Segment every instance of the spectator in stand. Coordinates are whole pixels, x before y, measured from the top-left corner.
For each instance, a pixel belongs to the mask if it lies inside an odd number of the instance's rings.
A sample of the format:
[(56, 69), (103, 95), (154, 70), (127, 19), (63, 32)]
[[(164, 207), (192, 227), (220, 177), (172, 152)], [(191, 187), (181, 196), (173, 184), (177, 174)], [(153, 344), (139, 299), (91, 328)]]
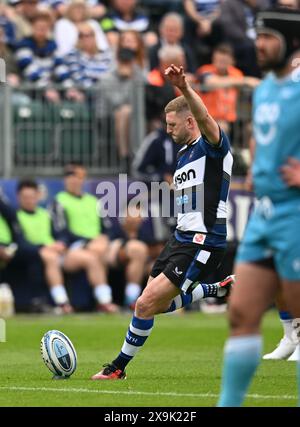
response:
[(17, 191), (19, 206), (17, 213), (17, 217), (26, 241), (36, 248), (44, 267), (44, 272), (51, 296), (56, 306), (59, 309), (58, 314), (68, 314), (73, 312), (64, 284), (64, 279), (62, 269), (64, 257), (67, 249), (67, 237), (62, 229), (58, 230), (56, 226), (53, 222), (50, 213), (45, 209), (38, 206), (40, 198), (40, 194), (38, 184), (33, 180), (23, 180), (18, 183)]
[(158, 68), (159, 63), (158, 52), (161, 47), (167, 45), (178, 45), (182, 46), (185, 52), (186, 60), (187, 71), (193, 73), (196, 71), (196, 66), (195, 59), (193, 51), (187, 43), (185, 43), (183, 39), (184, 35), (184, 23), (183, 19), (180, 14), (174, 12), (170, 12), (163, 16), (159, 25), (159, 39), (158, 43), (151, 47), (150, 47), (149, 51), (150, 69)]
[(134, 49), (122, 47), (117, 48), (117, 59), (116, 68), (102, 76), (96, 101), (96, 115), (100, 120), (106, 120), (112, 116), (114, 124), (115, 138), (119, 155), (122, 159), (127, 170), (129, 172), (132, 154), (130, 145), (131, 137), (131, 119), (134, 114), (133, 107), (134, 86), (144, 82), (144, 72), (137, 64), (137, 55)]
[(85, 99), (85, 94), (79, 91), (81, 90), (88, 90), (87, 95), (90, 95), (95, 85), (100, 81), (101, 76), (113, 68), (114, 58), (111, 50), (100, 51), (97, 44), (96, 37), (93, 27), (88, 22), (84, 22), (77, 25), (78, 31), (78, 40), (77, 47), (73, 50), (65, 57), (64, 62), (67, 68), (68, 80), (65, 80), (64, 85), (68, 87), (66, 97), (80, 102)]
[(58, 47), (58, 55), (64, 56), (70, 52), (71, 50), (75, 48), (78, 41), (78, 24), (85, 23), (87, 22), (93, 29), (95, 33), (97, 45), (100, 51), (104, 51), (110, 49), (110, 47), (106, 36), (98, 23), (95, 19), (90, 19), (88, 6), (83, 0), (77, 1), (67, 5), (65, 16), (57, 21), (54, 26), (54, 37)]
[(66, 8), (67, 7), (64, 0), (39, 0), (39, 5), (43, 6), (42, 7), (52, 11), (55, 18), (56, 19), (65, 14)]
[[(165, 45), (158, 50), (159, 66), (148, 73), (146, 92), (146, 114), (150, 132), (157, 127), (161, 127), (162, 116), (164, 113), (164, 105), (176, 96), (180, 95), (180, 92), (169, 83), (165, 76), (164, 70), (171, 64), (179, 66), (181, 65), (185, 66), (186, 62), (185, 51), (180, 45)], [(186, 73), (186, 77), (190, 83), (195, 84), (195, 76), (191, 73)]]
[[(166, 84), (166, 79), (164, 73), (165, 68), (172, 64), (179, 66), (181, 64), (186, 65), (186, 58), (184, 49), (178, 45), (165, 45), (159, 49), (158, 53), (159, 63), (158, 68), (151, 70), (148, 74), (148, 83), (155, 86), (162, 87)], [(195, 81), (195, 76), (191, 73), (186, 73), (186, 78), (187, 76), (188, 81), (194, 83)], [(179, 94), (179, 90), (177, 93)]]
[(141, 5), (147, 12), (147, 16), (149, 17), (151, 24), (151, 28), (155, 29), (156, 32), (158, 32), (158, 28), (160, 23), (163, 16), (171, 12), (175, 12), (183, 15), (183, 4), (182, 6), (183, 1), (181, 0), (140, 0)]
[(157, 36), (155, 32), (150, 30), (150, 22), (148, 17), (142, 12), (138, 11), (138, 0), (111, 0), (111, 9), (107, 16), (101, 23), (104, 30), (108, 32), (113, 32), (118, 33), (122, 31), (131, 29), (143, 34), (145, 45), (148, 47), (154, 45), (157, 41)]
[(234, 49), (236, 61), (236, 66), (246, 75), (258, 77), (261, 75), (257, 65), (255, 46), (255, 42), (256, 32), (254, 26), (255, 18), (258, 11), (265, 8), (268, 2), (267, 0), (227, 0), (221, 3), (221, 13), (218, 19), (220, 25), (224, 36), (224, 41), (230, 43)]
[(205, 64), (211, 60), (211, 52), (213, 47), (222, 41), (222, 35), (220, 27), (217, 20), (220, 14), (220, 6), (222, 2), (221, 0), (184, 0), (183, 3), (184, 9), (187, 17), (186, 28), (186, 36), (190, 44), (194, 47), (196, 52), (198, 65)]
[(41, 12), (41, 8), (38, 0), (11, 0), (10, 5), (11, 3), (12, 9), (11, 7), (12, 17), (13, 21), (16, 27), (16, 36), (17, 40), (21, 40), (28, 37), (32, 36), (32, 28), (33, 22), (36, 16)]
[(51, 37), (52, 22), (51, 15), (45, 12), (41, 12), (33, 20), (32, 36), (25, 38), (18, 43), (16, 51), (16, 60), (24, 81), (35, 83), (38, 88), (43, 88), (45, 98), (51, 102), (58, 102), (60, 99), (60, 95), (51, 85), (55, 82), (60, 82), (66, 79), (68, 75), (67, 67), (63, 64), (63, 60), (56, 55), (56, 43)]
[(12, 15), (11, 11), (8, 6), (3, 3), (0, 3), (0, 30), (3, 30), (4, 35), (3, 35), (5, 43), (11, 47), (14, 46), (16, 39), (16, 29), (12, 19)]
[[(66, 15), (69, 5), (77, 1), (78, 0), (40, 0), (41, 4), (53, 9), (57, 17), (61, 17)], [(90, 18), (100, 18), (104, 16), (106, 12), (106, 7), (102, 2), (95, 0), (83, 0), (87, 6)]]
[(6, 79), (7, 83), (14, 87), (18, 86), (20, 81), (19, 70), (16, 63), (14, 56), (12, 52), (6, 43), (6, 40), (3, 28), (0, 27), (0, 58), (4, 59), (6, 67)]
[(143, 39), (140, 33), (134, 30), (125, 30), (120, 33), (118, 45), (117, 50), (117, 56), (121, 49), (129, 49), (135, 53), (135, 63), (140, 69), (144, 71), (148, 70), (148, 66)]
[(197, 73), (200, 84), (205, 86), (205, 89), (201, 90), (201, 96), (207, 108), (212, 116), (226, 133), (230, 132), (230, 124), (236, 121), (237, 117), (237, 100), (239, 93), (238, 88), (244, 86), (255, 87), (259, 84), (260, 80), (256, 78), (244, 76), (241, 70), (234, 66), (234, 52), (230, 45), (225, 44), (221, 44), (214, 49), (211, 64), (204, 65), (198, 69)]
[(106, 15), (107, 9), (106, 5), (107, 1), (93, 0), (86, 0), (89, 10), (89, 14), (90, 18), (96, 19), (100, 19)]
[(66, 227), (68, 231), (69, 250), (64, 259), (64, 267), (66, 271), (72, 273), (81, 270), (85, 271), (90, 284), (93, 288), (94, 296), (97, 303), (97, 311), (109, 313), (114, 313), (118, 311), (118, 307), (112, 302), (112, 291), (107, 279), (107, 257), (109, 242), (107, 236), (102, 233), (102, 227), (99, 209), (99, 202), (95, 196), (84, 192), (83, 188), (86, 177), (86, 169), (79, 164), (70, 164), (65, 167), (65, 190), (57, 194), (55, 200), (53, 207), (53, 215), (59, 222), (66, 223)]

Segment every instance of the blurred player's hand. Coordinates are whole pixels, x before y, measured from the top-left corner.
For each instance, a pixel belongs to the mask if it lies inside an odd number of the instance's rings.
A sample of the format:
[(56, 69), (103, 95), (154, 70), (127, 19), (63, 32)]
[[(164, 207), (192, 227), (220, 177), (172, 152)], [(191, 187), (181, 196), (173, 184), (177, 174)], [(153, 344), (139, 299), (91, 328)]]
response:
[(298, 159), (294, 158), (288, 158), (288, 160), (286, 164), (280, 169), (282, 177), (286, 184), (291, 187), (299, 187), (300, 189), (300, 162)]

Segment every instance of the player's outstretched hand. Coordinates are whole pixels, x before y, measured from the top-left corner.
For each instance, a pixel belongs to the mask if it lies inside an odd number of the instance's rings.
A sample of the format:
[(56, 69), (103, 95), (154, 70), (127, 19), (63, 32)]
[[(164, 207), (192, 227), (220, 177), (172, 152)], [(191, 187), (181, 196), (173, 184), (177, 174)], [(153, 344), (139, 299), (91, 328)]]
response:
[(183, 66), (178, 67), (173, 64), (171, 64), (165, 71), (165, 75), (170, 82), (175, 86), (176, 86), (180, 89), (183, 89), (187, 87), (187, 85), (186, 76), (184, 72)]

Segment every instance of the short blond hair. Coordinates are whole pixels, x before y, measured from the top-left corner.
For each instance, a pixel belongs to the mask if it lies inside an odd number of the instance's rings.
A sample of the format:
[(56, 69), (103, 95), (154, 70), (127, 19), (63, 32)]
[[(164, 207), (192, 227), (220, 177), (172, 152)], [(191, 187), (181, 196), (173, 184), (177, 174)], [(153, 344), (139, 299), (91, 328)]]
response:
[(165, 110), (164, 110), (166, 114), (172, 112), (179, 113), (186, 112), (190, 112), (190, 108), (184, 96), (179, 96), (172, 100), (166, 105)]

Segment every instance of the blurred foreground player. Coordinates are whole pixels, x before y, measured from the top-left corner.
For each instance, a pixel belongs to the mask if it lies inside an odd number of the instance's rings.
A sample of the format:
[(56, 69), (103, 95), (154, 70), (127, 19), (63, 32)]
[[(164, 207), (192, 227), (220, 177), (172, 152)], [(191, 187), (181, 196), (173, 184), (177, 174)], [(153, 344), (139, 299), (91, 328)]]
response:
[[(286, 183), (282, 175), (282, 168), (288, 161), (289, 156), (300, 160), (300, 91), (299, 74), (295, 68), (299, 63), (300, 35), (300, 13), (283, 9), (260, 12), (257, 18), (257, 39), (256, 44), (258, 61), (262, 70), (271, 71), (255, 92), (253, 110), (253, 123), (256, 148), (252, 172), (254, 187), (258, 202), (247, 226), (243, 241), (239, 248), (236, 267), (237, 283), (232, 293), (229, 310), (229, 316), (231, 335), (225, 346), (222, 388), (218, 406), (240, 406), (244, 400), (249, 384), (261, 359), (262, 341), (260, 333), (260, 325), (264, 312), (273, 303), (280, 286), (289, 311), (296, 318), (300, 318), (300, 250), (299, 241), (300, 219), (300, 189)], [(300, 364), (298, 363), (298, 374), (300, 378)]]
[[(270, 353), (264, 355), (262, 359), (269, 360), (277, 360), (300, 361), (300, 346), (298, 342), (298, 338), (295, 334), (295, 328), (298, 322), (289, 312), (283, 297), (280, 292), (276, 299), (276, 304), (279, 314), (280, 321), (282, 325), (284, 334), (277, 347)], [(290, 157), (285, 165), (281, 168), (282, 176), (287, 185), (293, 187), (298, 187), (300, 190), (300, 161), (294, 158)]]

